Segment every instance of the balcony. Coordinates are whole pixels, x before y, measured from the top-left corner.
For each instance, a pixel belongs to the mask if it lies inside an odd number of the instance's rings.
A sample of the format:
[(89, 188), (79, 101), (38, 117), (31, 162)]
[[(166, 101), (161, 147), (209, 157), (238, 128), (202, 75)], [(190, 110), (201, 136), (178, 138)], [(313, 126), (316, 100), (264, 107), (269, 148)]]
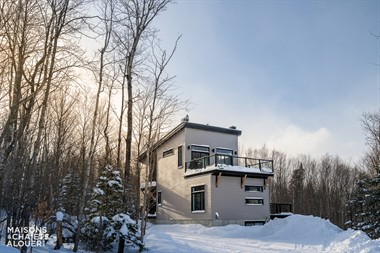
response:
[(273, 175), (273, 160), (252, 158), (235, 156), (228, 155), (214, 154), (216, 155), (206, 156), (186, 162), (185, 167), (185, 174), (191, 174), (217, 170), (240, 172), (245, 173), (260, 173), (269, 175)]

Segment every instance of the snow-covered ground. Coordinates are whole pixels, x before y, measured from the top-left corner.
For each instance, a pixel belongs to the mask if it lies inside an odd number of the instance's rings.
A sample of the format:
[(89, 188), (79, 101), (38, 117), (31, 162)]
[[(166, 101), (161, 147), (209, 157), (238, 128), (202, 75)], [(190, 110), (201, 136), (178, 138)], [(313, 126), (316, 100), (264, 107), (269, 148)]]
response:
[[(229, 252), (238, 252), (242, 253), (259, 252), (308, 252), (375, 253), (380, 252), (380, 240), (372, 240), (361, 231), (348, 230), (344, 231), (326, 220), (311, 216), (293, 215), (285, 219), (278, 219), (271, 221), (263, 226), (245, 227), (234, 225), (230, 225), (222, 227), (213, 227), (209, 228), (201, 225), (152, 225), (148, 230), (146, 238), (146, 245), (150, 253), (180, 253)], [(54, 244), (49, 244), (44, 248), (34, 248), (33, 253), (47, 253), (49, 252), (66, 253), (70, 252), (69, 249), (65, 249), (57, 251), (52, 250)], [(15, 249), (0, 245), (0, 253), (17, 253)]]
[(234, 225), (230, 225), (222, 227), (213, 227), (209, 228), (199, 225), (160, 225), (152, 226), (148, 231), (146, 239), (146, 245), (152, 253), (185, 252), (195, 252), (199, 253), (206, 252), (302, 252), (329, 252), (376, 253), (380, 252), (380, 240), (372, 240), (361, 231), (348, 230), (344, 231), (326, 220), (311, 216), (293, 215), (285, 219), (278, 219), (271, 221), (263, 226), (245, 227)]

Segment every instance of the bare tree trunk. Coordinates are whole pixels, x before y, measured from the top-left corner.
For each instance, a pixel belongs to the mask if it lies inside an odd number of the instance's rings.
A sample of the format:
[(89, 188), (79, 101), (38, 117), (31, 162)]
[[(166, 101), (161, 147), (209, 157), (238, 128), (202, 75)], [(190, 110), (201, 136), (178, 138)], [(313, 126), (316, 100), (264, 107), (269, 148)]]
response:
[(121, 169), (121, 148), (122, 132), (123, 118), (125, 110), (125, 104), (124, 106), (125, 100), (125, 94), (126, 72), (126, 68), (127, 64), (125, 62), (124, 67), (122, 80), (121, 87), (121, 105), (120, 109), (119, 126), (118, 130), (117, 149), (117, 168), (120, 169)]
[(107, 165), (111, 163), (112, 158), (110, 144), (109, 129), (110, 113), (111, 103), (111, 99), (113, 87), (112, 84), (109, 88), (108, 99), (107, 105), (106, 120), (106, 124), (104, 129), (105, 145), (105, 165)]
[[(8, 158), (15, 146), (14, 134), (17, 130), (17, 127), (16, 127), (19, 109), (21, 105), (21, 91), (23, 68), (26, 56), (26, 31), (28, 27), (29, 19), (27, 12), (28, 8), (23, 4), (19, 4), (16, 8), (15, 13), (8, 13), (9, 16), (4, 17), (2, 12), (2, 18), (5, 20), (10, 20), (8, 26), (14, 26), (13, 29), (7, 29), (7, 31), (15, 30), (13, 34), (10, 32), (7, 35), (9, 42), (8, 42), (11, 55), (11, 62), (12, 70), (11, 74), (12, 78), (10, 81), (9, 92), (9, 107), (10, 112), (0, 137), (0, 178), (2, 178), (3, 169)], [(12, 21), (12, 15), (16, 16)], [(13, 77), (14, 75), (14, 82), (12, 85)], [(20, 35), (16, 34), (20, 31)], [(15, 39), (19, 37), (19, 41)]]

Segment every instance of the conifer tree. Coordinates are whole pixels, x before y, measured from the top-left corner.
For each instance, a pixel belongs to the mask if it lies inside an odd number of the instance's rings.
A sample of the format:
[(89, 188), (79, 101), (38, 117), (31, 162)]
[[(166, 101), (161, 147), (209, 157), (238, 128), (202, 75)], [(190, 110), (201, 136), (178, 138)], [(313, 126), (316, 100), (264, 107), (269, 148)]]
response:
[(64, 177), (62, 181), (60, 189), (61, 189), (58, 198), (58, 209), (70, 215), (74, 215), (78, 213), (78, 204), (80, 200), (78, 193), (79, 192), (81, 188), (81, 183), (80, 176), (75, 172), (71, 172)]
[(354, 229), (358, 229), (363, 231), (367, 233), (371, 238), (375, 239), (380, 238), (380, 175), (378, 172), (377, 175), (373, 177), (365, 177), (359, 180), (357, 187), (353, 193), (352, 197), (347, 205), (348, 209), (348, 215), (349, 219), (346, 224), (350, 227)]
[(96, 185), (93, 191), (90, 203), (90, 208), (87, 209), (88, 215), (82, 230), (83, 240), (89, 249), (98, 251), (101, 250), (108, 250), (112, 248), (112, 243), (117, 239), (117, 232), (114, 228), (114, 224), (112, 220), (113, 216), (122, 212), (123, 208), (123, 195), (124, 187), (120, 176), (120, 172), (108, 164), (101, 173)]
[(364, 166), (367, 171), (367, 175), (359, 181), (357, 187), (354, 191), (352, 197), (347, 205), (348, 211), (348, 222), (345, 223), (349, 226), (356, 229), (360, 229), (367, 233), (371, 238), (375, 239), (380, 238), (380, 111), (373, 113), (364, 113), (362, 123), (366, 136), (366, 143), (369, 148), (364, 158)]
[(304, 168), (302, 163), (300, 163), (299, 167), (293, 171), (292, 176), (290, 182), (289, 190), (292, 195), (293, 204), (293, 208), (295, 213), (303, 213), (302, 207), (305, 206), (303, 198), (302, 200), (304, 188), (305, 172)]

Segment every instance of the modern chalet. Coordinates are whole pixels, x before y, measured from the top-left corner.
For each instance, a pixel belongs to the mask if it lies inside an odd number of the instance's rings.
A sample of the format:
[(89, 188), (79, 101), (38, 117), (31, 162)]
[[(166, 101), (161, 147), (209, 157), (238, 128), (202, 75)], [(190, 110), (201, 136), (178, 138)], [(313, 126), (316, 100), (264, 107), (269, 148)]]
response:
[[(238, 156), (238, 138), (242, 132), (235, 127), (225, 128), (189, 122), (186, 117), (180, 124), (167, 134), (153, 146), (154, 167), (152, 182), (142, 183), (142, 190), (147, 186), (152, 194), (154, 203), (149, 210), (153, 222), (158, 224), (187, 223), (197, 223), (209, 226), (214, 226), (230, 224), (251, 225), (263, 224), (271, 218), (269, 180), (273, 175), (273, 164), (272, 160), (257, 159)], [(140, 156), (140, 160), (143, 164), (147, 164), (147, 156), (146, 152)], [(140, 177), (144, 180), (144, 176)]]

